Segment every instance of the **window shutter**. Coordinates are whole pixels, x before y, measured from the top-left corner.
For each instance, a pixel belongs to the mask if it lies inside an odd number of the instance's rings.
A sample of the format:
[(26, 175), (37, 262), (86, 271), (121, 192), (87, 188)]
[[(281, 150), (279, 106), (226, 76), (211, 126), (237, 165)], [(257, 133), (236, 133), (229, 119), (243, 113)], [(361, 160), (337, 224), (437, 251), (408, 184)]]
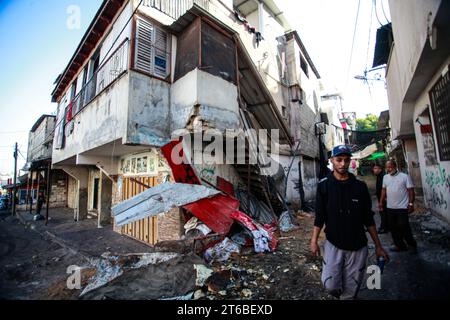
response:
[(168, 37), (166, 33), (158, 28), (155, 28), (154, 63), (154, 75), (164, 78), (168, 75), (168, 66), (167, 59), (168, 61), (167, 50), (167, 43)]
[(137, 19), (136, 26), (136, 38), (135, 61), (135, 68), (138, 70), (149, 73), (152, 73), (152, 53), (153, 33), (154, 29), (152, 24), (142, 19)]
[(60, 104), (59, 104), (56, 122), (57, 125), (55, 129), (54, 139), (55, 149), (63, 149), (64, 147), (64, 136), (65, 114), (65, 107), (67, 100), (65, 95), (61, 100)]

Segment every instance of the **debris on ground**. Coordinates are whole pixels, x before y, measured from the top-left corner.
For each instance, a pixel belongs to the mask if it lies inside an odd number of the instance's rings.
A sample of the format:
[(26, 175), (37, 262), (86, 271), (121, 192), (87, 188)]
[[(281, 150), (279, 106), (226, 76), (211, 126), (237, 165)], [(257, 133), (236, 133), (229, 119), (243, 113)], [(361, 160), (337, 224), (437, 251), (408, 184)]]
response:
[(299, 228), (299, 227), (293, 224), (293, 216), (291, 211), (287, 210), (283, 212), (282, 213), (280, 216), (278, 224), (279, 224), (280, 231), (284, 232), (288, 232), (295, 229)]
[(156, 252), (152, 253), (148, 253), (129, 255), (112, 255), (109, 253), (104, 253), (100, 259), (92, 259), (91, 264), (96, 268), (96, 273), (87, 286), (83, 290), (80, 295), (81, 296), (110, 282), (123, 274), (125, 270), (138, 269), (147, 266), (151, 264), (155, 265), (172, 259), (180, 255), (176, 253), (167, 253)]
[(215, 261), (218, 262), (222, 262), (227, 261), (230, 257), (232, 253), (239, 254), (241, 249), (239, 245), (228, 238), (225, 238), (223, 241), (210, 248), (205, 251), (204, 257), (207, 263), (211, 263)]
[(136, 262), (132, 259), (128, 268), (123, 268), (123, 273), (102, 286), (95, 289), (83, 295), (81, 299), (90, 300), (101, 300), (106, 298), (116, 300), (136, 300), (159, 299), (174, 299), (174, 297), (185, 297), (189, 294), (192, 294), (196, 289), (197, 272), (193, 265), (200, 265), (204, 263), (201, 258), (191, 253), (192, 254), (177, 255), (167, 260), (161, 260), (157, 263), (151, 263), (139, 268), (131, 268)]
[(185, 233), (186, 238), (193, 238), (201, 236), (204, 236), (208, 234), (212, 231), (208, 226), (201, 222), (198, 218), (194, 216), (184, 225)]
[(196, 281), (196, 285), (200, 287), (202, 287), (205, 283), (206, 280), (213, 274), (213, 270), (203, 265), (196, 264), (194, 267), (197, 273)]

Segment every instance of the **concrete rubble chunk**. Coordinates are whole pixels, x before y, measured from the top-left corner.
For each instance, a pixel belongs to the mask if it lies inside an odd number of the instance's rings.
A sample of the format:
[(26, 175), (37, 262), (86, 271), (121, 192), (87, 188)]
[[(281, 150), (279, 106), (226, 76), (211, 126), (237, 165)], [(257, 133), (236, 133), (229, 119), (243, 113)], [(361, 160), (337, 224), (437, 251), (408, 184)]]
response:
[(253, 294), (253, 292), (249, 289), (243, 289), (242, 291), (242, 295), (246, 298), (250, 298)]
[(214, 261), (222, 262), (228, 260), (233, 252), (239, 254), (241, 249), (239, 245), (235, 243), (231, 240), (229, 238), (225, 238), (224, 240), (213, 247), (206, 250), (204, 255), (205, 259), (208, 263), (212, 263)]
[(198, 300), (206, 297), (206, 294), (201, 290), (196, 290), (194, 293), (193, 299), (196, 300)]
[(195, 269), (197, 273), (196, 284), (197, 286), (202, 287), (205, 285), (205, 281), (215, 272), (213, 270), (203, 265), (199, 265), (198, 264), (194, 265), (194, 269)]
[(177, 253), (170, 253), (157, 252), (153, 253), (133, 254), (119, 256), (115, 256), (108, 253), (102, 254), (102, 259), (92, 259), (91, 263), (96, 269), (96, 273), (90, 280), (87, 286), (83, 290), (80, 295), (80, 297), (93, 290), (105, 285), (123, 274), (124, 270), (129, 269), (137, 269), (152, 264), (158, 264), (175, 258), (180, 255)]
[(225, 290), (231, 283), (231, 270), (224, 270), (215, 273), (208, 278), (206, 282), (208, 286), (208, 291), (213, 292), (219, 292)]

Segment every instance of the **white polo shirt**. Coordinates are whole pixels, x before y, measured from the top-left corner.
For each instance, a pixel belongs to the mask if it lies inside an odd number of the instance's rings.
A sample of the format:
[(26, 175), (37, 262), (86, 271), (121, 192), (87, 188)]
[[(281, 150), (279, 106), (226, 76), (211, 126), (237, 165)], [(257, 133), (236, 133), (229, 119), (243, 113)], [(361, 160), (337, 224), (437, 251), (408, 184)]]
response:
[(408, 188), (414, 188), (414, 186), (409, 175), (398, 171), (395, 175), (386, 174), (383, 179), (383, 188), (386, 188), (387, 208), (394, 209), (407, 209), (409, 201), (408, 192)]

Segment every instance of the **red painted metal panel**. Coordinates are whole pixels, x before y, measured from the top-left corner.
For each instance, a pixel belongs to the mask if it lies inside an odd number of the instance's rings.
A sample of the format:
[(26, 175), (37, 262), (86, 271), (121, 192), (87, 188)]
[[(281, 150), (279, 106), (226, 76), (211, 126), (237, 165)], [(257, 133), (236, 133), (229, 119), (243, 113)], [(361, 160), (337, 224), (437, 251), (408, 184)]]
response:
[[(194, 170), (187, 160), (185, 156), (184, 152), (182, 148), (182, 142), (176, 141), (172, 141), (166, 145), (161, 148), (162, 152), (171, 168), (173, 176), (176, 182), (180, 183), (197, 184), (201, 184), (200, 179), (196, 175)], [(174, 159), (172, 152), (175, 154), (178, 159)], [(182, 160), (180, 164), (176, 161), (181, 158)]]
[(217, 188), (222, 191), (234, 197), (234, 189), (233, 184), (221, 177), (217, 176)]
[[(269, 235), (270, 241), (269, 246), (271, 250), (275, 250), (279, 240), (274, 235), (274, 230), (273, 226), (261, 225), (243, 212), (239, 211), (240, 201), (233, 197), (227, 194), (220, 194), (210, 198), (206, 198), (184, 206), (182, 207), (190, 212), (215, 232), (221, 234), (228, 234), (232, 225), (236, 221), (246, 228), (251, 231), (263, 230)], [(163, 154), (171, 167), (173, 176), (176, 182), (194, 184), (201, 184), (200, 180), (195, 173), (191, 165), (187, 162), (183, 151), (181, 142), (177, 141), (173, 141), (161, 148)], [(231, 184), (225, 180), (219, 183), (219, 178), (217, 183), (226, 189), (229, 189)], [(182, 163), (176, 163), (172, 153), (174, 153), (178, 159), (183, 159)]]
[(190, 212), (215, 232), (225, 234), (229, 232), (234, 221), (231, 215), (239, 209), (239, 201), (228, 196), (219, 194), (211, 198), (206, 198), (184, 206), (182, 207)]

